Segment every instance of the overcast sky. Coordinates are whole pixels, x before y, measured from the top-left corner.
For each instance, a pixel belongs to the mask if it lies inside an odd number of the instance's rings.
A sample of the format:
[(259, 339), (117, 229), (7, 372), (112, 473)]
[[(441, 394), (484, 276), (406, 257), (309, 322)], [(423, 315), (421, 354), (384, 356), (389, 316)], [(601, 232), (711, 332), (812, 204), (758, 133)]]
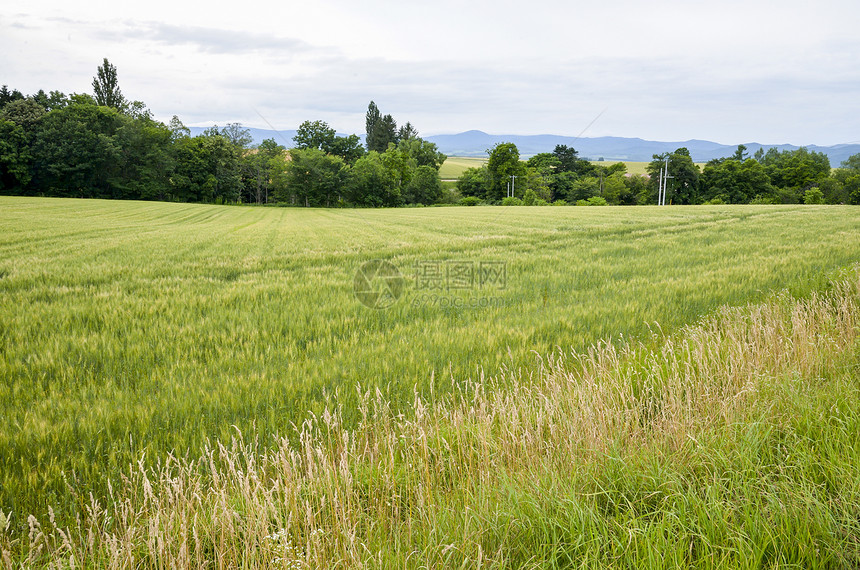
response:
[(727, 144), (746, 142), (830, 145), (860, 141), (860, 2), (856, 0), (711, 0), (495, 1), (441, 0), (284, 0), (277, 2), (246, 0), (222, 6), (159, 0), (130, 3), (111, 1), (64, 2), (0, 0), (0, 82), (30, 95), (38, 89), (88, 93), (98, 65), (105, 56), (118, 68), (120, 86), (128, 99), (144, 101), (158, 119), (167, 121), (176, 113), (189, 127), (240, 122), (249, 127), (294, 129), (304, 120), (324, 120), (341, 132), (364, 133), (364, 114), (371, 99), (400, 123), (411, 121), (424, 136), (477, 129), (496, 134), (612, 135), (667, 141), (705, 139)]

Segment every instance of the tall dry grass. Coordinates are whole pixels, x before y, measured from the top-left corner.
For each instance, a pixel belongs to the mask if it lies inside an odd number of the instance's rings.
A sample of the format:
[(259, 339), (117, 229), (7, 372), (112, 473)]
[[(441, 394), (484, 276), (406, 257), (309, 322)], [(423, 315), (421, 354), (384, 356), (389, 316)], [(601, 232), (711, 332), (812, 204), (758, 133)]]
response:
[(396, 414), (381, 390), (359, 390), (361, 420), (354, 430), (343, 427), (337, 394), (330, 398), (327, 412), (296, 426), (273, 446), (237, 432), (231, 442), (213, 442), (197, 460), (164, 457), (156, 469), (130, 468), (105, 501), (87, 500), (89, 506), (68, 526), (7, 512), (0, 519), (0, 549), (4, 568), (35, 567), (185, 568), (606, 567), (792, 567), (855, 568), (860, 564), (860, 387), (857, 370), (860, 365), (860, 274), (856, 273), (803, 300), (781, 295), (759, 305), (726, 309), (668, 338), (658, 332), (646, 343), (602, 343), (583, 354), (547, 356), (535, 370), (513, 370), (461, 385), (431, 402), (416, 395), (408, 414)]

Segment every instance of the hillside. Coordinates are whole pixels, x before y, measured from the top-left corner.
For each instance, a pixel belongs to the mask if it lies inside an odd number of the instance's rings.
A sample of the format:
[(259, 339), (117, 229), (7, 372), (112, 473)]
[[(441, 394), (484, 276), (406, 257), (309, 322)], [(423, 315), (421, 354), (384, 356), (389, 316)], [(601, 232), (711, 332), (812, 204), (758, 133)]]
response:
[[(473, 157), (487, 157), (487, 149), (500, 142), (512, 142), (516, 144), (522, 156), (526, 157), (542, 152), (551, 152), (557, 144), (575, 147), (582, 157), (594, 160), (637, 162), (650, 161), (653, 155), (673, 151), (683, 146), (690, 150), (694, 162), (704, 163), (712, 159), (730, 156), (736, 151), (737, 144), (727, 145), (705, 140), (691, 140), (670, 142), (621, 137), (575, 137), (556, 135), (496, 135), (477, 130), (471, 130), (460, 133), (426, 136), (425, 139), (436, 144), (440, 151), (450, 156)], [(807, 145), (808, 150), (825, 153), (829, 158), (832, 166), (837, 167), (850, 156), (860, 152), (860, 144), (841, 144), (830, 146)], [(295, 130), (274, 130), (249, 128), (255, 145), (269, 138), (287, 147), (291, 146)], [(751, 156), (760, 148), (776, 148), (781, 151), (799, 149), (797, 145), (783, 144), (763, 144), (755, 142), (745, 143)], [(200, 134), (206, 129), (202, 127), (191, 127), (192, 136)]]

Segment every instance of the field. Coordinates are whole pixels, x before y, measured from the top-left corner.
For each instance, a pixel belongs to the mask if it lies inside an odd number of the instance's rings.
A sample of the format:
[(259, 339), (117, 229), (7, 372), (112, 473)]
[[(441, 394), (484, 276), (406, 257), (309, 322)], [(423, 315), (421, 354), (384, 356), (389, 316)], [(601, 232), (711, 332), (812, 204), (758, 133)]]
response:
[(452, 157), (447, 158), (440, 168), (439, 175), (444, 180), (450, 180), (458, 178), (466, 169), (479, 167), (484, 165), (488, 162), (486, 158), (467, 157)]
[[(487, 158), (463, 157), (448, 157), (440, 170), (440, 177), (444, 180), (452, 180), (457, 178), (468, 168), (479, 167), (487, 163)], [(625, 161), (627, 173), (645, 175), (648, 162), (634, 162)], [(619, 161), (593, 161), (592, 164), (603, 166), (609, 166)], [(705, 164), (698, 164), (701, 170)]]
[[(643, 363), (649, 354), (664, 355), (667, 338), (725, 306), (770, 303), (775, 291), (785, 290), (792, 298), (827, 289), (832, 279), (849, 281), (841, 290), (849, 305), (857, 298), (849, 268), (860, 261), (858, 211), (849, 207), (424, 208), (403, 210), (301, 210), (284, 208), (0, 198), (0, 513), (13, 513), (11, 532), (27, 534), (26, 512), (44, 516), (51, 505), (61, 521), (84, 511), (91, 490), (100, 501), (112, 495), (124, 473), (143, 498), (142, 470), (168, 477), (156, 484), (168, 496), (169, 480), (199, 481), (207, 494), (208, 470), (183, 461), (195, 461), (208, 441), (215, 446), (212, 467), (249, 478), (256, 451), (216, 450), (243, 433), (246, 444), (287, 454), (319, 448), (319, 462), (344, 451), (329, 438), (430, 442), (420, 459), (444, 490), (477, 483), (486, 467), (496, 474), (487, 496), (404, 497), (398, 522), (423, 512), (413, 501), (473, 509), (494, 520), (415, 518), (416, 531), (439, 534), (432, 539), (397, 534), (405, 548), (424, 548), (438, 566), (487, 558), (501, 566), (529, 560), (498, 545), (518, 538), (539, 544), (566, 534), (584, 506), (562, 501), (566, 493), (605, 493), (612, 501), (644, 501), (651, 511), (626, 510), (617, 504), (593, 507), (645, 523), (661, 509), (662, 501), (697, 500), (686, 516), (702, 516), (725, 496), (759, 492), (754, 474), (765, 469), (776, 489), (789, 489), (797, 473), (781, 473), (770, 445), (790, 445), (800, 428), (791, 423), (830, 414), (810, 445), (846, 462), (799, 482), (814, 487), (757, 524), (786, 524), (781, 537), (802, 531), (814, 542), (821, 527), (841, 532), (851, 525), (796, 527), (791, 508), (827, 517), (831, 512), (803, 502), (860, 497), (849, 463), (858, 457), (856, 405), (852, 417), (842, 403), (857, 402), (855, 325), (821, 316), (846, 339), (815, 352), (812, 367), (792, 376), (794, 360), (762, 369), (803, 383), (785, 401), (782, 383), (750, 387), (755, 395), (765, 395), (694, 427), (697, 444), (728, 454), (717, 460), (680, 436), (670, 449), (684, 456), (668, 485), (682, 485), (686, 477), (695, 492), (660, 487), (661, 451), (629, 457), (643, 464), (631, 471), (600, 475), (604, 459), (585, 461), (583, 471), (569, 482), (557, 478), (586, 446), (521, 467), (533, 489), (522, 488), (506, 460), (566, 441), (563, 414), (555, 424), (533, 402), (575, 405), (551, 390), (582, 361), (573, 357), (606, 338), (595, 367), (636, 345)], [(393, 457), (412, 457), (399, 449), (385, 467), (356, 460), (366, 482), (349, 479), (361, 501), (376, 497), (376, 483), (393, 493), (405, 493), (418, 476)], [(536, 448), (498, 450), (485, 457), (472, 448), (522, 413), (511, 429), (523, 431)], [(309, 531), (272, 515), (267, 524), (291, 528), (289, 537), (310, 557)], [(648, 438), (623, 422), (593, 437), (608, 437), (617, 428), (626, 450)], [(471, 408), (475, 422), (464, 428), (478, 440), (450, 440)], [(669, 378), (693, 355), (682, 350), (664, 366)], [(444, 550), (443, 539), (466, 533), (468, 550)], [(635, 390), (630, 377), (614, 375), (606, 389)], [(243, 500), (233, 488), (214, 488), (237, 510)], [(511, 408), (503, 415), (491, 394), (512, 392)], [(466, 462), (460, 475), (447, 471), (439, 457)], [(537, 502), (519, 504), (520, 511), (498, 511), (513, 496)], [(723, 357), (746, 358), (743, 346), (726, 345)], [(371, 547), (380, 548), (391, 537), (374, 527)], [(356, 565), (359, 551), (339, 552), (340, 564)], [(715, 477), (710, 492), (697, 479), (704, 471)], [(791, 329), (774, 346), (794, 346)], [(259, 459), (264, 481), (276, 467)], [(828, 437), (849, 447), (827, 451)], [(743, 377), (730, 397), (742, 401)], [(479, 537), (481, 523), (500, 535)], [(736, 529), (714, 529), (713, 542)], [(775, 305), (789, 313), (796, 308), (786, 299)], [(242, 563), (242, 548), (224, 547)], [(517, 526), (542, 519), (548, 528)], [(817, 495), (816, 485), (830, 485), (830, 494)], [(314, 503), (314, 516), (323, 516), (326, 506)], [(343, 517), (332, 513), (326, 533)], [(843, 338), (830, 329), (809, 333)], [(631, 487), (599, 490), (604, 482)], [(609, 405), (607, 401), (579, 401), (590, 406)]]

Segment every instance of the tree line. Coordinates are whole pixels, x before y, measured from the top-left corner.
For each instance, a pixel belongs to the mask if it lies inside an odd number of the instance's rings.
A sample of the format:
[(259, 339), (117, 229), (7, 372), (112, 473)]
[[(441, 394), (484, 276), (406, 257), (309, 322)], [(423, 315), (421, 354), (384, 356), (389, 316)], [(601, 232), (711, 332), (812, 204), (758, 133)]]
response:
[(551, 203), (561, 205), (645, 205), (657, 203), (661, 175), (666, 177), (667, 203), (682, 204), (825, 204), (860, 204), (860, 154), (852, 156), (837, 169), (831, 169), (827, 155), (802, 148), (793, 151), (759, 150), (750, 158), (741, 144), (733, 156), (709, 161), (701, 170), (684, 147), (669, 153), (655, 155), (646, 168), (647, 175), (629, 175), (623, 162), (603, 165), (580, 158), (576, 150), (565, 145), (557, 145), (553, 152), (536, 154), (523, 162), (514, 143), (501, 143), (488, 150), (489, 159), (486, 165), (466, 170), (457, 182), (465, 204), (541, 205)]
[(628, 175), (624, 163), (605, 165), (582, 159), (574, 148), (562, 145), (523, 161), (515, 144), (501, 143), (488, 150), (488, 164), (464, 171), (453, 189), (444, 189), (437, 172), (446, 158), (433, 143), (423, 140), (409, 121), (399, 127), (391, 114), (383, 114), (373, 100), (367, 105), (365, 143), (356, 135), (340, 136), (324, 121), (306, 121), (299, 126), (290, 150), (270, 138), (253, 147), (250, 132), (237, 123), (213, 127), (194, 137), (176, 116), (167, 124), (155, 120), (142, 101), (128, 101), (119, 87), (116, 68), (105, 58), (92, 81), (93, 94), (38, 93), (27, 96), (4, 85), (0, 90), (0, 194), (181, 201), (185, 202), (281, 204), (324, 207), (347, 206), (369, 207), (460, 202), (464, 204), (623, 204), (656, 204), (661, 172), (668, 173), (667, 201), (675, 204), (732, 203), (860, 203), (860, 155), (853, 156), (833, 170), (826, 155), (802, 148), (794, 151), (759, 150), (751, 158), (741, 144), (734, 155), (696, 166), (686, 148), (654, 156), (645, 175)]
[(126, 100), (119, 86), (116, 68), (105, 58), (93, 80), (93, 94), (66, 94), (56, 91), (25, 95), (4, 85), (0, 90), (0, 194), (221, 203), (282, 203), (305, 206), (398, 206), (408, 204), (433, 204), (441, 200), (443, 190), (437, 171), (446, 158), (433, 144), (421, 139), (410, 122), (399, 128), (391, 115), (382, 115), (372, 100), (367, 111), (367, 149), (357, 135), (340, 136), (323, 121), (306, 121), (299, 126), (290, 151), (270, 138), (253, 147), (250, 132), (237, 123), (213, 127), (194, 137), (176, 115), (167, 125), (156, 120), (142, 102)]

